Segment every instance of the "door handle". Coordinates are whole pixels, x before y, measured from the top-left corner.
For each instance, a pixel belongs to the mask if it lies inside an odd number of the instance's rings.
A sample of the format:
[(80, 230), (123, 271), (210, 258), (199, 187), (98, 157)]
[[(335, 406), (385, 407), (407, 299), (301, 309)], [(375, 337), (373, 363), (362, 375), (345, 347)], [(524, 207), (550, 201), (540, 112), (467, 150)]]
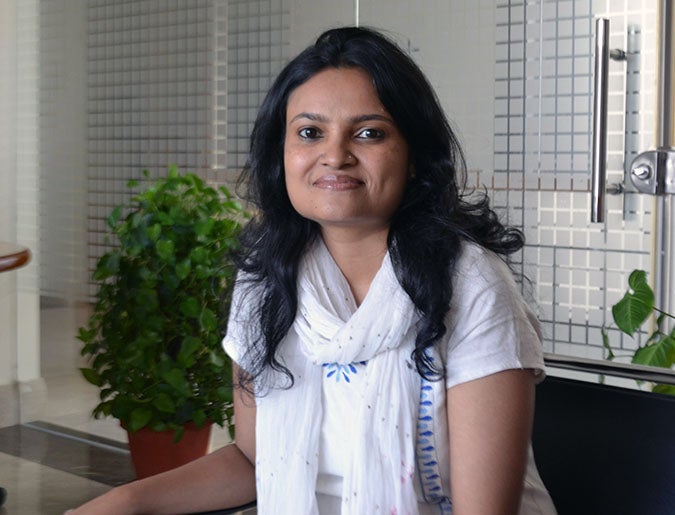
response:
[(608, 68), (609, 58), (609, 18), (597, 18), (595, 29), (595, 52), (593, 102), (592, 158), (591, 181), (591, 223), (604, 223), (605, 217), (607, 133)]

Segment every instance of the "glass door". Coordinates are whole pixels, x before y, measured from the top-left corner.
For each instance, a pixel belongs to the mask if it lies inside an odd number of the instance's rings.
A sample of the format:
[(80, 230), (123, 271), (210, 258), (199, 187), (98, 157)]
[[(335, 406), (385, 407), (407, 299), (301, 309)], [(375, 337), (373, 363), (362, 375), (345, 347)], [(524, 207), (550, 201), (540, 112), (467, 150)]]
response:
[[(618, 361), (629, 361), (637, 345), (644, 343), (646, 332), (632, 339), (613, 326), (611, 308), (628, 289), (627, 278), (634, 268), (652, 272), (655, 198), (638, 193), (626, 178), (627, 168), (637, 153), (656, 146), (657, 2), (642, 2), (639, 10), (622, 2), (569, 0), (445, 2), (423, 3), (406, 0), (362, 0), (359, 5), (359, 23), (389, 31), (426, 71), (462, 141), (468, 157), (470, 185), (488, 189), (494, 206), (509, 223), (523, 229), (528, 243), (515, 265), (521, 274), (524, 293), (531, 291), (545, 334), (545, 349), (548, 353), (601, 360), (608, 358), (601, 331), (605, 327)], [(595, 20), (600, 17), (609, 18), (609, 48), (613, 50), (608, 69), (607, 122), (607, 178), (606, 215), (603, 223), (590, 223)]]

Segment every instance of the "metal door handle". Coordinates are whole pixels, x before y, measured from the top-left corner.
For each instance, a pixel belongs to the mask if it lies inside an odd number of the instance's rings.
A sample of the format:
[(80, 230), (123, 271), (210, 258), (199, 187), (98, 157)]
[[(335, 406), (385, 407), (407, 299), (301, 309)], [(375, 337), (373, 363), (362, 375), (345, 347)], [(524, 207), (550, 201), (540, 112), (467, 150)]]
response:
[(592, 151), (591, 200), (591, 223), (603, 223), (605, 219), (607, 132), (608, 69), (609, 57), (609, 19), (599, 17), (596, 21), (595, 46), (594, 82)]

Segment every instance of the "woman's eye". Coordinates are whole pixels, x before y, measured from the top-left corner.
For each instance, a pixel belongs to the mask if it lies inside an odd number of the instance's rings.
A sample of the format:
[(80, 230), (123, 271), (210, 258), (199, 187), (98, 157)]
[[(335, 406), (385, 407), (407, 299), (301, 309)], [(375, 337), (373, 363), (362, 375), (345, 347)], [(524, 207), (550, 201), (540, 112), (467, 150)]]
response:
[(314, 139), (319, 138), (320, 134), (319, 130), (313, 127), (305, 127), (307, 128), (302, 128), (298, 133), (301, 138), (308, 139)]
[(384, 131), (372, 128), (367, 128), (362, 130), (357, 134), (357, 138), (364, 139), (381, 139), (384, 135)]

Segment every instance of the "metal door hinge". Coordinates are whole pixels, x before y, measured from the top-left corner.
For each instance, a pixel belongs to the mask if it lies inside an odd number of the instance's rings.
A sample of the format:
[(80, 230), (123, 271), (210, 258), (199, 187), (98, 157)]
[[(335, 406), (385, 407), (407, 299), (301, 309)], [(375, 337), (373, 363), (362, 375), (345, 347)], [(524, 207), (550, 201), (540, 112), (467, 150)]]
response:
[(632, 161), (630, 169), (630, 175), (631, 181), (638, 191), (653, 195), (675, 194), (675, 148), (660, 148), (658, 149), (644, 152), (640, 154)]

